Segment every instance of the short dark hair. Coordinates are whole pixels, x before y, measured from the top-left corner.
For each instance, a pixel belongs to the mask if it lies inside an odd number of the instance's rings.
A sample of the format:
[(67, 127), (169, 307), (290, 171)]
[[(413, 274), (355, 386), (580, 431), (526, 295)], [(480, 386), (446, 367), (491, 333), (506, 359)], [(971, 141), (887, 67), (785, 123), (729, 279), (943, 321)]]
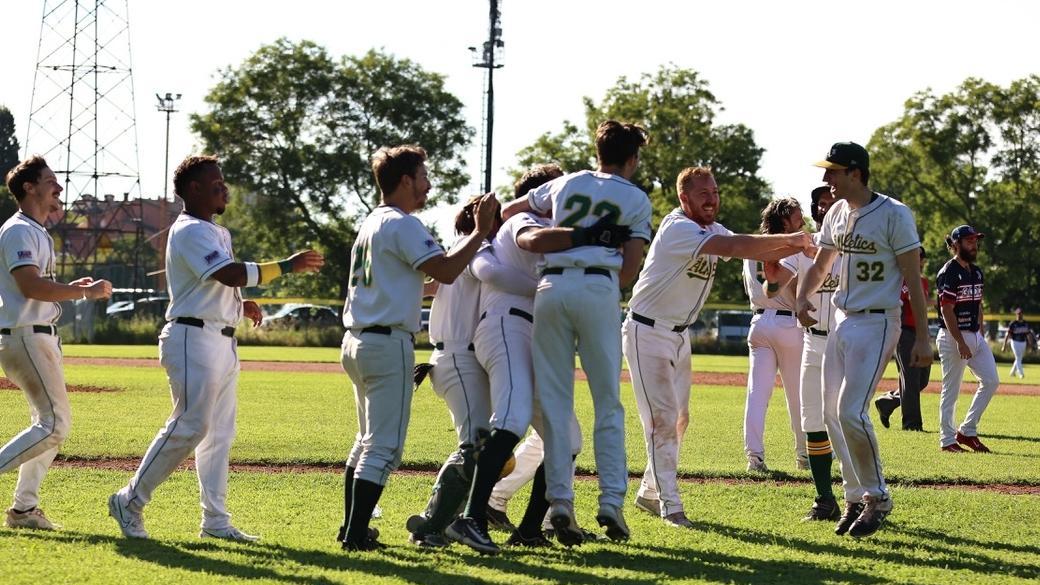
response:
[(790, 217), (794, 211), (801, 209), (798, 200), (791, 197), (772, 200), (762, 212), (761, 217), (760, 233), (767, 234), (779, 234), (784, 232), (783, 220)]
[(40, 179), (43, 169), (48, 168), (47, 162), (40, 155), (35, 155), (21, 162), (9, 170), (6, 176), (6, 185), (18, 202), (22, 201), (26, 194), (24, 187), (24, 183), (36, 183)]
[(639, 148), (647, 144), (649, 140), (649, 135), (645, 129), (635, 124), (623, 124), (614, 120), (609, 120), (600, 124), (596, 132), (596, 141), (597, 159), (601, 165), (618, 166), (623, 164), (638, 152)]
[(830, 187), (825, 185), (826, 186), (820, 186), (812, 190), (811, 195), (811, 205), (810, 209), (812, 218), (818, 224), (822, 222), (824, 216), (819, 211), (819, 201), (824, 193), (830, 193)]
[(531, 168), (514, 183), (514, 197), (519, 198), (526, 194), (531, 190), (541, 185), (564, 175), (562, 168), (558, 164), (552, 163), (537, 165)]
[(394, 147), (381, 147), (372, 157), (371, 166), (377, 185), (383, 195), (387, 195), (396, 190), (405, 174), (414, 178), (418, 169), (427, 159), (427, 153), (422, 147), (415, 145), (402, 145)]
[(864, 186), (868, 185), (870, 174), (869, 168), (863, 168), (858, 167), (854, 168), (846, 169), (844, 173), (849, 174), (854, 170), (859, 170), (861, 175), (861, 182)]
[(214, 165), (219, 166), (219, 160), (216, 156), (210, 155), (192, 155), (185, 158), (177, 167), (174, 172), (173, 179), (175, 194), (184, 199), (188, 186), (193, 181), (198, 180), (204, 168), (210, 165)]

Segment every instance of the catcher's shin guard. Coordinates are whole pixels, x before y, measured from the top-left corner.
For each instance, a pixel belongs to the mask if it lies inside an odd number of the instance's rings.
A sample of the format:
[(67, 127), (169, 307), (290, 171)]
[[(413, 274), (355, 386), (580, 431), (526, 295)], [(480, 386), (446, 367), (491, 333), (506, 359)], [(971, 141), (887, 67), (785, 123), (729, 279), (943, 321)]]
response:
[(446, 461), (439, 472), (424, 514), (427, 520), (422, 529), (422, 533), (441, 533), (461, 512), (466, 502), (470, 489), (474, 465), (473, 458), (473, 445), (464, 443)]

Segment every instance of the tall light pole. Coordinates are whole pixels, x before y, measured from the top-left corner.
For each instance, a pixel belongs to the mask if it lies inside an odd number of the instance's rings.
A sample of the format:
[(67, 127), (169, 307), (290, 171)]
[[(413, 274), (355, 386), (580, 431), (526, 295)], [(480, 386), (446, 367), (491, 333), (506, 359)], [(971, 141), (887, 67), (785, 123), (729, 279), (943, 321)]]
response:
[[(157, 110), (166, 114), (166, 131), (164, 180), (163, 195), (159, 205), (159, 219), (156, 226), (157, 234), (163, 232), (168, 228), (167, 223), (168, 219), (167, 214), (168, 187), (170, 182), (169, 169), (169, 147), (170, 121), (172, 113), (177, 112), (176, 101), (180, 99), (182, 94), (174, 94), (167, 92), (164, 97), (157, 94)], [(165, 272), (165, 261), (167, 236), (159, 237), (159, 246), (158, 289), (166, 289)]]
[(181, 99), (182, 94), (178, 93), (175, 95), (167, 91), (164, 97), (157, 93), (155, 94), (158, 101), (157, 110), (166, 113), (166, 132), (165, 155), (164, 185), (163, 198), (163, 203), (167, 200), (169, 180), (169, 172), (168, 168), (169, 162), (169, 149), (170, 119), (172, 114), (178, 111), (176, 108), (176, 100)]
[(502, 53), (504, 46), (502, 39), (501, 15), (499, 10), (500, 0), (489, 0), (489, 26), (488, 39), (483, 44), (481, 49), (469, 47), (475, 58), (474, 67), (486, 69), (485, 85), (484, 118), (484, 130), (482, 138), (484, 187), (484, 192), (491, 192), (492, 158), (493, 128), (494, 122), (494, 98), (493, 75), (495, 69), (502, 67)]

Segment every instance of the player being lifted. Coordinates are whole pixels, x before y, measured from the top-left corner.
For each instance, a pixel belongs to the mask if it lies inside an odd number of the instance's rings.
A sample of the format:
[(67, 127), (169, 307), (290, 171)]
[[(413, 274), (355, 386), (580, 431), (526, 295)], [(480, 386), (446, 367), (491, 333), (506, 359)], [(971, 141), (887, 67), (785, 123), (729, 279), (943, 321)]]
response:
[(716, 221), (721, 205), (717, 183), (709, 167), (690, 167), (680, 172), (676, 181), (679, 206), (662, 220), (634, 289), (627, 318), (622, 326), (624, 354), (629, 364), (636, 401), (643, 428), (648, 462), (635, 502), (636, 507), (659, 516), (669, 525), (688, 528), (694, 527), (686, 516), (677, 485), (677, 468), (679, 447), (688, 423), (691, 376), (689, 325), (695, 321), (711, 290), (719, 258), (752, 258), (772, 262), (802, 249), (810, 242), (804, 233), (765, 235), (736, 235)]
[[(832, 301), (837, 309), (836, 327), (829, 332), (823, 368), (824, 385), (838, 389), (838, 416), (841, 433), (848, 447), (847, 460), (842, 461), (846, 506), (834, 532), (863, 538), (876, 532), (892, 508), (892, 500), (883, 476), (879, 449), (868, 412), (871, 397), (896, 346), (899, 334), (900, 296), (902, 281), (917, 283), (920, 279), (919, 252), (921, 245), (912, 213), (903, 203), (869, 189), (869, 155), (863, 147), (851, 142), (834, 143), (825, 160), (815, 164), (826, 169), (823, 178), (838, 200), (825, 216), (819, 239), (820, 250), (799, 289), (796, 304), (799, 319), (807, 328), (817, 323), (808, 313), (816, 308), (808, 298), (822, 285), (836, 259), (840, 262), (839, 285)], [(910, 287), (910, 297), (918, 331), (927, 331), (925, 297), (920, 287)], [(912, 354), (913, 365), (927, 365), (933, 358), (928, 336), (917, 338)]]

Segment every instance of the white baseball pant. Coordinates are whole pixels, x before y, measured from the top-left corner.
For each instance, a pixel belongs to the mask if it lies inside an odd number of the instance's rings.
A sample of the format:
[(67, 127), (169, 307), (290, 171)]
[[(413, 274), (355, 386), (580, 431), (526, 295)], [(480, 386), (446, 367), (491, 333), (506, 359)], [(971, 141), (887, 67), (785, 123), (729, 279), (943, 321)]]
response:
[(508, 430), (517, 437), (523, 437), (530, 425), (533, 413), (534, 377), (531, 351), (532, 323), (522, 316), (507, 313), (510, 309), (506, 307), (490, 311), (478, 324), (474, 336), (475, 356), (488, 374), (490, 389), (491, 416), (490, 428)]
[(777, 315), (774, 309), (766, 309), (763, 313), (754, 315), (748, 337), (750, 352), (750, 362), (744, 423), (745, 455), (765, 460), (764, 429), (767, 410), (774, 388), (778, 370), (784, 387), (791, 429), (794, 435), (796, 458), (807, 458), (806, 440), (800, 425), (801, 411), (799, 400), (800, 367), (803, 341), (803, 332), (794, 316)]
[(355, 478), (383, 486), (402, 459), (413, 394), (414, 345), (411, 333), (393, 329), (389, 335), (374, 332), (364, 333), (359, 330), (346, 330), (342, 343), (341, 362), (353, 384), (358, 424), (358, 432), (346, 463), (347, 467), (355, 467)]
[(456, 430), (459, 444), (466, 443), (474, 444), (477, 439), (477, 428), (487, 428), (490, 415), (489, 383), (487, 374), (476, 358), (474, 352), (463, 347), (455, 348), (446, 343), (444, 350), (435, 350), (431, 356), (430, 363), (434, 366), (430, 372), (430, 382), (435, 393), (446, 402)]
[(689, 421), (689, 404), (691, 384), (691, 345), (686, 329), (681, 333), (659, 326), (649, 326), (629, 319), (622, 325), (622, 349), (629, 366), (637, 406), (644, 433), (644, 441), (647, 454), (647, 464), (637, 495), (648, 500), (659, 500), (662, 517), (685, 510), (678, 490), (677, 471), (680, 446)]
[(574, 416), (574, 352), (576, 347), (589, 383), (595, 413), (593, 442), (600, 489), (600, 506), (622, 507), (627, 487), (624, 421), (624, 413), (620, 398), (621, 349), (620, 330), (621, 317), (620, 296), (616, 272), (611, 272), (609, 277), (585, 272), (582, 268), (567, 268), (562, 273), (543, 276), (539, 283), (535, 300), (535, 324), (533, 338), (533, 358), (538, 367), (535, 373), (536, 393), (545, 422), (545, 458), (548, 500), (573, 500), (572, 446), (569, 422)]
[(848, 448), (841, 430), (838, 414), (838, 405), (839, 385), (829, 386), (823, 382), (823, 363), (827, 347), (828, 337), (815, 335), (806, 330), (804, 334), (804, 345), (802, 355), (800, 387), (801, 425), (804, 433), (826, 431), (840, 470), (843, 461), (849, 460)]
[(1027, 341), (1018, 341), (1012, 340), (1011, 345), (1014, 357), (1014, 362), (1010, 374), (1011, 376), (1018, 375), (1024, 378), (1023, 360), (1026, 350)]
[[(971, 358), (967, 360), (962, 359), (956, 341), (945, 329), (940, 329), (937, 339), (942, 375), (942, 388), (940, 398), (940, 447), (955, 444), (957, 431), (966, 436), (977, 436), (977, 427), (984, 412), (999, 386), (999, 380), (992, 352), (982, 333), (961, 330), (961, 334), (972, 354)], [(958, 429), (954, 429), (954, 422), (957, 398), (959, 394), (965, 366), (969, 368), (979, 381), (978, 387), (964, 420)]]
[(894, 352), (900, 332), (898, 308), (882, 314), (866, 312), (845, 315), (841, 310), (836, 312), (837, 326), (830, 331), (823, 366), (824, 388), (838, 388), (837, 412), (841, 434), (848, 450), (834, 448), (841, 463), (846, 502), (860, 502), (864, 495), (882, 498), (889, 496), (884, 479), (878, 444), (869, 415), (870, 402), (884, 371)]
[(13, 329), (10, 335), (0, 335), (0, 364), (6, 376), (22, 390), (29, 404), (31, 424), (0, 449), (0, 473), (19, 467), (19, 474), (15, 488), (13, 508), (20, 510), (31, 509), (39, 504), (39, 489), (50, 465), (71, 428), (71, 412), (63, 374), (60, 341), (57, 336), (33, 332), (32, 326)]
[(118, 503), (138, 513), (149, 503), (155, 490), (194, 451), (203, 513), (202, 528), (212, 530), (229, 528), (231, 515), (226, 510), (229, 452), (235, 435), (236, 391), (239, 368), (236, 339), (221, 334), (220, 326), (207, 323), (203, 328), (172, 322), (166, 324), (159, 337), (160, 362), (167, 374), (173, 403), (173, 411), (148, 448), (135, 475), (128, 484), (117, 493)]

